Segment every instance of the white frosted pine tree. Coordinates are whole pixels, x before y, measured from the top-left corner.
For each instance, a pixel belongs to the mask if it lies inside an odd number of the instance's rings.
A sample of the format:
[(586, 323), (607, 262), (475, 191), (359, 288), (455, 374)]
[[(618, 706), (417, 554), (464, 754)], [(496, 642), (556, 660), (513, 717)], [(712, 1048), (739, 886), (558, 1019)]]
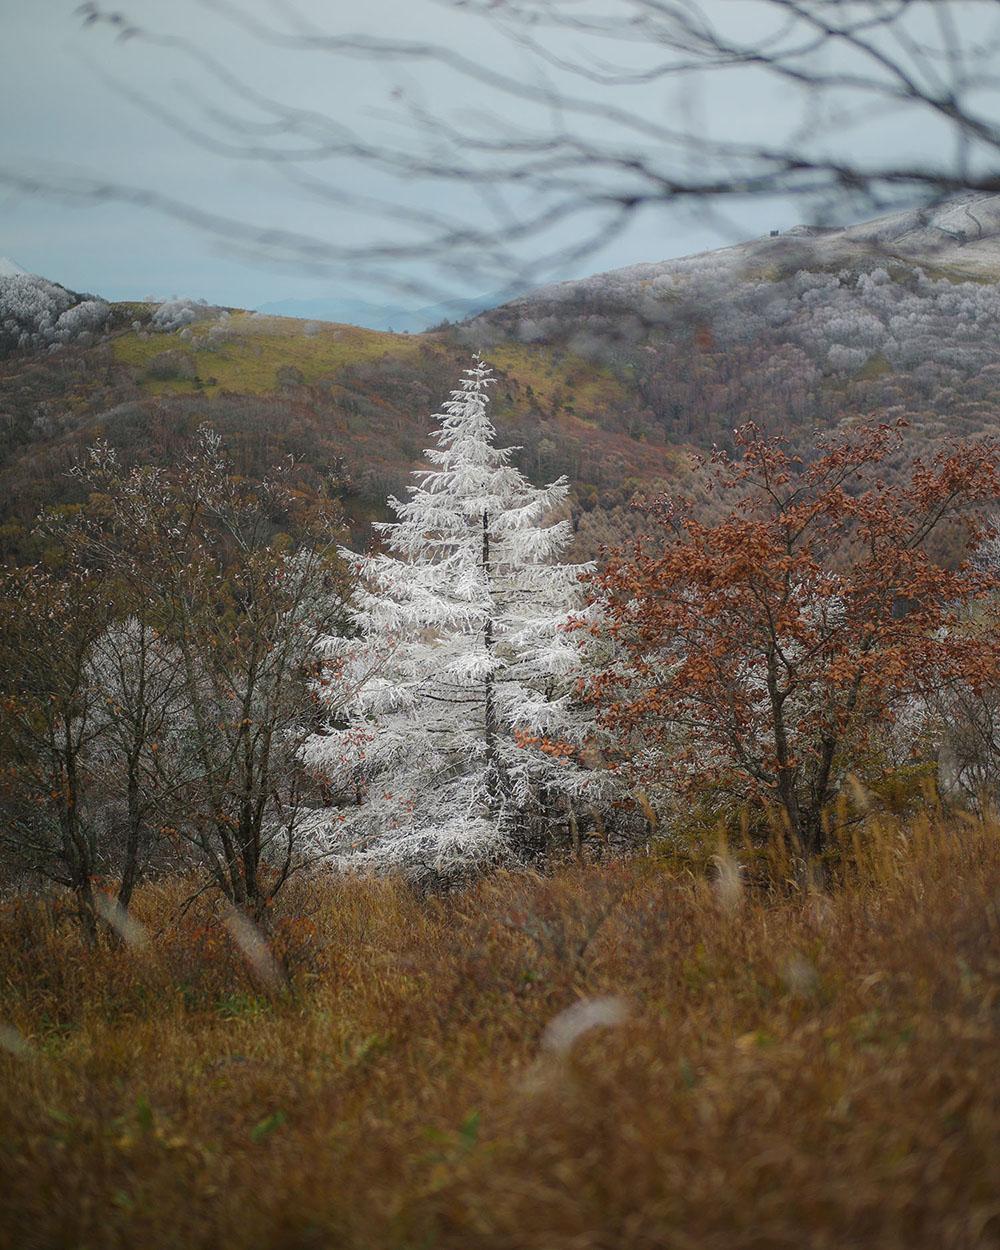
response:
[(380, 525), (383, 549), (362, 557), (347, 552), (360, 578), (352, 612), (356, 637), (327, 639), (322, 652), (333, 679), (319, 690), (330, 703), (331, 724), (307, 742), (304, 760), (325, 783), (331, 806), (317, 815), (316, 838), (333, 859), (365, 867), (445, 874), (528, 854), (560, 823), (574, 829), (574, 803), (594, 790), (598, 776), (552, 743), (581, 744), (588, 716), (574, 697), (581, 672), (581, 633), (564, 630), (571, 617), (584, 613), (580, 576), (589, 566), (558, 563), (572, 536), (568, 520), (546, 523), (569, 494), (566, 478), (537, 489), (509, 462), (513, 450), (495, 447), (495, 430), (486, 412), (493, 373), (478, 355), (440, 414), (427, 469), (416, 472), (407, 501), (388, 500), (398, 520)]

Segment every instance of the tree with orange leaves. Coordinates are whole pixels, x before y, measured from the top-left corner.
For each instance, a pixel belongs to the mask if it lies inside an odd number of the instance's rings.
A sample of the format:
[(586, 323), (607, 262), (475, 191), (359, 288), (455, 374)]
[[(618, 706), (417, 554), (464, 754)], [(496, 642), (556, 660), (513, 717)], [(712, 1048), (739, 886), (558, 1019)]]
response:
[(663, 527), (663, 544), (649, 541), (612, 553), (592, 585), (615, 649), (615, 661), (589, 688), (625, 768), (641, 783), (667, 780), (676, 794), (720, 789), (739, 800), (762, 799), (780, 811), (804, 861), (826, 849), (830, 811), (849, 773), (913, 699), (953, 681), (978, 688), (996, 679), (1000, 650), (993, 630), (962, 625), (964, 605), (992, 594), (1000, 584), (996, 574), (968, 562), (945, 568), (927, 552), (930, 536), (957, 524), (970, 546), (981, 536), (981, 509), (1000, 493), (1000, 446), (991, 442), (951, 446), (928, 462), (915, 461), (906, 479), (889, 484), (880, 473), (903, 439), (900, 425), (858, 428), (822, 441), (813, 457), (804, 460), (750, 423), (735, 432), (737, 458), (717, 450), (710, 459), (713, 490), (732, 501), (720, 524), (701, 524), (685, 505), (662, 499), (648, 508)]

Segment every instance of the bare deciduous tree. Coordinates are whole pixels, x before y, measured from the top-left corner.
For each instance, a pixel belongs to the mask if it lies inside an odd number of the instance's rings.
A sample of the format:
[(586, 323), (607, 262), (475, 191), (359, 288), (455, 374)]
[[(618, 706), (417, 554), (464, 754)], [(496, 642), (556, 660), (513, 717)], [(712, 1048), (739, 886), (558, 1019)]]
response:
[(53, 566), (15, 569), (0, 580), (0, 844), (18, 864), (74, 891), (87, 939), (96, 940), (101, 916), (120, 923), (155, 849), (161, 861), (204, 867), (207, 882), (260, 923), (276, 891), (308, 860), (301, 834), (305, 786), (298, 754), (316, 719), (312, 688), (318, 640), (340, 628), (344, 582), (335, 549), (339, 512), (327, 498), (304, 498), (284, 486), (280, 475), (252, 484), (234, 475), (215, 433), (203, 428), (193, 450), (172, 470), (122, 467), (108, 445), (97, 445), (76, 475), (90, 496), (83, 508), (42, 520)]
[(110, 617), (110, 605), (87, 570), (60, 577), (41, 567), (29, 567), (6, 574), (0, 587), (0, 661), (2, 709), (0, 717), (0, 818), (3, 822), (2, 845), (23, 866), (74, 892), (82, 928), (88, 942), (97, 939), (99, 912), (94, 880), (106, 865), (91, 793), (90, 761), (95, 745), (107, 727), (99, 714), (100, 695), (88, 673), (91, 649)]
[(180, 649), (138, 614), (114, 621), (94, 642), (89, 653), (87, 677), (96, 697), (94, 719), (100, 730), (91, 752), (90, 769), (96, 790), (113, 826), (106, 833), (119, 835), (117, 914), (126, 914), (151, 850), (168, 826), (179, 794), (192, 777), (182, 746), (189, 719)]
[[(179, 806), (176, 831), (191, 844), (212, 881), (229, 900), (261, 921), (270, 899), (304, 862), (300, 836), (303, 779), (297, 762), (300, 744), (313, 727), (309, 679), (319, 638), (337, 630), (343, 609), (335, 540), (339, 537), (338, 514), (331, 502), (301, 500), (276, 477), (254, 485), (234, 476), (216, 433), (203, 428), (196, 446), (174, 470), (123, 469), (107, 445), (96, 447), (82, 476), (92, 491), (91, 514), (80, 523), (80, 543), (131, 588), (130, 604), (163, 639), (170, 656), (170, 682), (180, 701), (160, 749), (170, 752), (169, 777), (158, 775)], [(137, 745), (135, 725), (119, 725), (129, 750)]]

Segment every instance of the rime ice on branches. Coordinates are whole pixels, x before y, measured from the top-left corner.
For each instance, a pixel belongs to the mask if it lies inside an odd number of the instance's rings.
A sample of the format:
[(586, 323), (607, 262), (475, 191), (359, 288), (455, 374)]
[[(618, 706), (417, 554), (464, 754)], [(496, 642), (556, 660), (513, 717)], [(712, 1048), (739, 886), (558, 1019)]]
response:
[(510, 462), (513, 449), (499, 449), (487, 410), (493, 372), (478, 356), (439, 415), (428, 467), (415, 473), (407, 501), (389, 500), (398, 520), (379, 525), (383, 549), (361, 557), (348, 553), (359, 577), (352, 615), (357, 637), (327, 639), (322, 654), (330, 679), (318, 688), (331, 713), (331, 724), (306, 743), (305, 762), (325, 780), (331, 807), (317, 814), (317, 836), (335, 860), (361, 866), (447, 874), (526, 853), (542, 844), (553, 825), (572, 820), (572, 805), (591, 786), (593, 775), (575, 758), (587, 717), (574, 697), (581, 672), (581, 634), (565, 631), (572, 615), (583, 611), (580, 577), (590, 566), (558, 563), (572, 536), (568, 520), (550, 520), (570, 491), (566, 478), (535, 488)]

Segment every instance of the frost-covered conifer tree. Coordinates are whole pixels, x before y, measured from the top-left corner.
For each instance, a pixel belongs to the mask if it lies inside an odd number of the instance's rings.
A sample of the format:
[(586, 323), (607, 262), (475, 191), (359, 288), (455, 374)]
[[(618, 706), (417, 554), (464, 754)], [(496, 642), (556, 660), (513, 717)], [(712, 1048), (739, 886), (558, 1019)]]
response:
[(325, 779), (332, 806), (316, 825), (332, 857), (363, 865), (442, 874), (529, 852), (555, 823), (573, 823), (573, 801), (591, 788), (594, 776), (569, 753), (550, 744), (580, 744), (586, 717), (574, 697), (580, 671), (580, 636), (563, 628), (583, 604), (579, 579), (586, 566), (557, 563), (572, 535), (567, 520), (545, 524), (570, 490), (565, 478), (537, 489), (510, 463), (511, 449), (498, 449), (487, 409), (491, 369), (478, 356), (437, 418), (436, 447), (426, 453), (431, 467), (417, 472), (406, 502), (389, 499), (398, 520), (380, 525), (384, 550), (352, 559), (360, 578), (352, 614), (357, 637), (327, 639), (324, 658), (336, 677), (326, 688), (337, 719), (306, 744), (306, 764)]

